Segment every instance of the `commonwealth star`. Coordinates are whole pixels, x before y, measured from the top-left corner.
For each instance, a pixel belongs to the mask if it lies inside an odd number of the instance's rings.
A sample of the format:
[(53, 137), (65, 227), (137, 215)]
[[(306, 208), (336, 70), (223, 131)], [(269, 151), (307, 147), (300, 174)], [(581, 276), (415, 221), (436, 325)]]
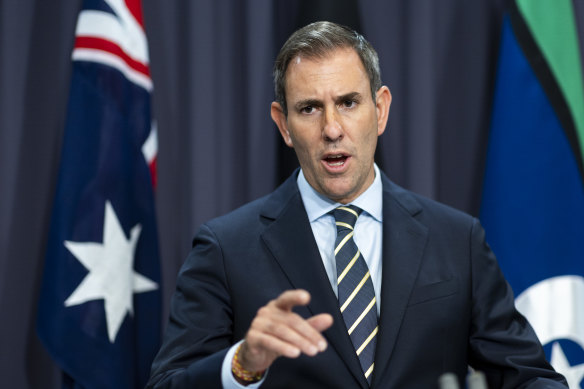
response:
[(134, 255), (142, 227), (139, 223), (130, 230), (130, 237), (128, 241), (110, 201), (106, 201), (103, 232), (103, 243), (65, 241), (64, 245), (83, 265), (89, 272), (73, 292), (65, 301), (64, 306), (69, 307), (82, 304), (88, 301), (103, 299), (109, 340), (113, 343), (127, 313), (133, 316), (133, 294), (146, 292), (158, 289), (158, 284), (142, 275), (134, 271)]

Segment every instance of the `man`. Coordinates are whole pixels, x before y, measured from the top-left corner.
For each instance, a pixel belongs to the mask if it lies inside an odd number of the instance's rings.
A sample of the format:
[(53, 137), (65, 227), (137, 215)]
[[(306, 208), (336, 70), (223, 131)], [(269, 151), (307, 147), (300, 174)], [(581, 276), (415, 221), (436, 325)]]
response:
[(395, 186), (375, 165), (373, 159), (377, 139), (385, 130), (391, 98), (388, 88), (381, 85), (377, 55), (368, 42), (354, 31), (328, 22), (318, 22), (296, 31), (281, 49), (275, 64), (276, 102), (272, 103), (271, 115), (287, 145), (295, 149), (301, 168), (272, 194), (201, 226), (178, 279), (164, 344), (154, 363), (150, 387), (171, 388), (260, 387), (265, 388), (433, 388), (443, 372), (454, 372), (462, 382), (469, 365), (485, 373), (491, 388), (563, 388), (566, 382), (547, 364), (541, 347), (531, 327), (514, 308), (512, 293), (484, 239), (484, 233), (476, 219)]

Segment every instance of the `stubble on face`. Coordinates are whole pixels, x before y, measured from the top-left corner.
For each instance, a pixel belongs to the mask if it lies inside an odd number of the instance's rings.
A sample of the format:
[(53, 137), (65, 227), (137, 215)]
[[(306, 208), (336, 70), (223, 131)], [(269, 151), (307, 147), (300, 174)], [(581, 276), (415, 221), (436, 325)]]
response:
[(291, 61), (286, 74), (286, 96), (289, 109), (284, 131), (280, 128), (282, 135), (289, 146), (294, 147), (305, 176), (310, 185), (320, 193), (333, 200), (342, 203), (349, 203), (365, 191), (372, 183), (374, 179), (373, 159), (378, 137), (384, 129), (379, 130), (376, 106), (371, 95), (368, 78), (362, 63), (355, 51), (351, 49), (338, 49), (323, 58), (312, 59), (298, 57)]

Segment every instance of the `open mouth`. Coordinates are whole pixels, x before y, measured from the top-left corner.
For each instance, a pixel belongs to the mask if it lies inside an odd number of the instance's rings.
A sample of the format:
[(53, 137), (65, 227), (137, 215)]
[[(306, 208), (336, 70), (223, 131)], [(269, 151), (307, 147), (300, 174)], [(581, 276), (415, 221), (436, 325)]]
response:
[(324, 158), (324, 160), (328, 166), (333, 167), (338, 167), (343, 166), (346, 162), (348, 158), (348, 156), (342, 154), (339, 154), (335, 155), (330, 155)]

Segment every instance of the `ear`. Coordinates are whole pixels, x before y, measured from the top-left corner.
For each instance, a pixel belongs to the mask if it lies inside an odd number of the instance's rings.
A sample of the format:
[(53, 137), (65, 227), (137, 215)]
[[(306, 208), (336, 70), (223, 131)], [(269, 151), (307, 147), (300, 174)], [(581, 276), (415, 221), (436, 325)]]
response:
[(384, 132), (386, 127), (389, 114), (389, 109), (391, 104), (392, 98), (391, 94), (387, 86), (382, 86), (376, 93), (376, 106), (378, 126), (378, 137)]
[(271, 103), (271, 115), (272, 119), (276, 124), (283, 139), (287, 146), (293, 147), (293, 143), (288, 130), (287, 119), (286, 115), (285, 115), (282, 107), (279, 103), (275, 101)]

